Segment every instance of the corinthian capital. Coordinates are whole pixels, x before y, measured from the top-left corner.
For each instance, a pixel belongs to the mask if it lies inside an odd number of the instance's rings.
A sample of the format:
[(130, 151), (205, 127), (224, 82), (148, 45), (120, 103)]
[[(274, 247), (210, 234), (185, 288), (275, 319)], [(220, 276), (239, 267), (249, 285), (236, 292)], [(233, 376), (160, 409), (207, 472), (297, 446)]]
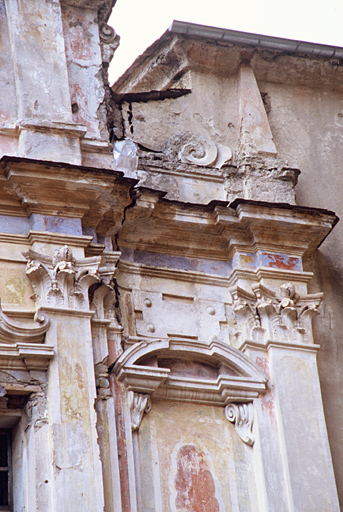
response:
[(99, 268), (101, 261), (101, 257), (92, 257), (81, 259), (74, 258), (72, 251), (67, 245), (57, 250), (56, 250), (53, 257), (42, 254), (29, 250), (23, 253), (27, 261), (26, 273), (29, 278), (34, 291), (33, 297), (36, 302), (38, 307), (43, 306), (60, 307), (72, 309), (89, 309), (88, 291), (90, 286), (101, 281), (101, 277), (99, 273)]

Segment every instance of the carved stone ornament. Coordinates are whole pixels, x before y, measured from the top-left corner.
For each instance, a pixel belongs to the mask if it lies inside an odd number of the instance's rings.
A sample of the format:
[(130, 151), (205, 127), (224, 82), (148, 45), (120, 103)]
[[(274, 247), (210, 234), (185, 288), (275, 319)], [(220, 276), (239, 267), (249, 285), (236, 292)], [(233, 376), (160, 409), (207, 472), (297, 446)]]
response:
[(109, 26), (107, 23), (103, 22), (102, 21), (99, 25), (99, 34), (101, 42), (108, 43), (106, 44), (110, 43), (114, 41), (116, 37), (116, 33), (113, 27)]
[(23, 253), (28, 262), (26, 272), (29, 278), (34, 291), (34, 299), (38, 306), (43, 306), (62, 307), (72, 309), (80, 309), (87, 310), (89, 305), (88, 296), (88, 291), (91, 285), (108, 281), (108, 267), (101, 256), (85, 258), (78, 260), (74, 258), (72, 251), (67, 245), (57, 250), (56, 250), (53, 257), (48, 256), (29, 250)]
[(95, 378), (96, 380), (97, 398), (105, 400), (111, 397), (111, 395), (109, 379), (107, 363), (108, 357), (106, 357), (105, 360), (95, 364)]
[[(223, 342), (213, 341), (209, 344), (193, 340), (161, 339), (148, 342), (142, 341), (133, 345), (120, 356), (113, 368), (113, 372), (129, 391), (144, 397), (150, 396), (154, 398), (211, 405), (224, 406), (232, 402), (244, 402), (251, 401), (266, 391), (267, 377), (257, 365), (250, 360), (248, 356)], [(133, 424), (139, 426), (143, 413), (138, 417), (138, 410), (145, 410), (141, 402), (136, 404), (131, 397), (131, 409), (134, 419)], [(169, 367), (163, 367), (162, 362), (168, 366), (167, 361), (171, 361)], [(181, 372), (173, 369), (177, 367), (182, 368)]]
[(176, 135), (170, 138), (166, 145), (165, 152), (167, 154), (172, 158), (176, 157), (182, 162), (186, 164), (191, 164), (199, 166), (222, 168), (221, 167), (226, 163), (230, 161), (232, 157), (232, 152), (230, 148), (221, 144), (216, 143), (206, 136), (206, 138), (199, 134), (186, 133), (182, 135)]
[(135, 431), (139, 429), (144, 413), (148, 413), (151, 409), (151, 397), (147, 394), (137, 393), (129, 390), (129, 405), (131, 416), (131, 421), (132, 431)]
[(120, 256), (120, 252), (105, 252), (102, 254), (101, 263), (98, 272), (101, 282), (93, 291), (90, 298), (90, 309), (95, 311), (94, 319), (102, 319), (111, 320), (116, 325), (118, 325), (115, 316), (115, 308), (116, 296), (114, 286), (114, 276), (116, 275), (117, 271), (116, 265)]
[(123, 139), (125, 140), (114, 141), (113, 152), (114, 161), (116, 166), (115, 168), (122, 171), (126, 173), (126, 176), (136, 177), (136, 172), (138, 168), (138, 164), (139, 160), (137, 155), (138, 147), (134, 141), (128, 138)]
[(116, 33), (114, 29), (105, 22), (99, 22), (99, 35), (101, 43), (102, 57), (103, 62), (109, 64), (112, 58), (114, 53), (119, 46), (120, 41), (120, 37)]
[(254, 442), (254, 437), (252, 431), (254, 411), (253, 410), (253, 403), (243, 403), (239, 404), (235, 403), (229, 403), (225, 408), (225, 416), (230, 422), (234, 423), (237, 433), (244, 443), (248, 444), (249, 446), (253, 446)]
[(54, 354), (53, 347), (44, 344), (45, 335), (50, 325), (50, 321), (47, 315), (40, 311), (35, 314), (34, 319), (35, 324), (31, 326), (11, 320), (2, 310), (0, 304), (0, 368), (24, 369), (35, 370), (45, 370)]
[(316, 294), (301, 296), (297, 293), (293, 284), (285, 283), (280, 286), (280, 291), (276, 293), (262, 285), (258, 284), (252, 286), (253, 294), (237, 286), (230, 289), (233, 299), (233, 310), (235, 315), (236, 327), (234, 335), (236, 344), (240, 345), (246, 340), (250, 340), (265, 343), (269, 340), (292, 343), (308, 344), (313, 343), (312, 328), (312, 317), (319, 313), (318, 308), (322, 299), (322, 294)]

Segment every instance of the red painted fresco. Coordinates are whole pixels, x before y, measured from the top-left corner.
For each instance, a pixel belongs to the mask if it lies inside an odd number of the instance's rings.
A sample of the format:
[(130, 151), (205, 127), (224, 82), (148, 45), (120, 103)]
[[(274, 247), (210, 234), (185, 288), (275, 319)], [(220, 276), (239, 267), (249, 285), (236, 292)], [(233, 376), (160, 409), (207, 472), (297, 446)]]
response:
[(177, 473), (175, 479), (175, 487), (177, 494), (175, 502), (176, 510), (184, 512), (219, 512), (219, 504), (215, 496), (215, 487), (213, 477), (210, 471), (203, 452), (195, 446), (191, 445), (184, 445), (179, 451), (177, 457)]
[(285, 255), (281, 255), (273, 254), (263, 253), (263, 257), (264, 256), (269, 260), (268, 262), (268, 266), (274, 268), (282, 269), (287, 270), (299, 270), (299, 258), (293, 257), (289, 257)]

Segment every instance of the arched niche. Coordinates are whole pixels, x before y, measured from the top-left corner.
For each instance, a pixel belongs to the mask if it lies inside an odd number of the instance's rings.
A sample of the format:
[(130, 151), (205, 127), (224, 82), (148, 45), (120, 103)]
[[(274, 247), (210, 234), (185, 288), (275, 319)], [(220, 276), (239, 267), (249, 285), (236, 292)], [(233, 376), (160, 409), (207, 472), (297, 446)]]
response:
[[(242, 439), (249, 444), (254, 444), (251, 433), (252, 423), (251, 400), (266, 392), (267, 377), (259, 367), (240, 351), (219, 341), (213, 341), (209, 344), (193, 340), (163, 339), (149, 342), (143, 341), (136, 343), (121, 355), (113, 367), (113, 372), (129, 391), (132, 426), (133, 431), (139, 428), (144, 412), (149, 412), (151, 405), (151, 398), (221, 406), (225, 407), (226, 418), (236, 424), (236, 429)], [(244, 431), (238, 429), (239, 425), (244, 426)]]

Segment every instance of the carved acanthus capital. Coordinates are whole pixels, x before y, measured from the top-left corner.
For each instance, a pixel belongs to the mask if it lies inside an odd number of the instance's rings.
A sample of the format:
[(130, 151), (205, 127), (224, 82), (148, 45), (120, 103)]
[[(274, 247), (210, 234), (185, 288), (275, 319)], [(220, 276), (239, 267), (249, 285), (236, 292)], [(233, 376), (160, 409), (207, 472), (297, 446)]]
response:
[(253, 407), (253, 403), (229, 403), (225, 408), (225, 416), (230, 422), (234, 423), (237, 433), (244, 443), (248, 444), (249, 446), (253, 446), (254, 442), (254, 437), (252, 431), (254, 414)]
[(88, 309), (88, 290), (91, 285), (102, 282), (99, 273), (99, 268), (101, 261), (101, 257), (92, 257), (78, 260), (74, 258), (71, 249), (67, 246), (64, 247), (56, 250), (53, 257), (43, 255), (31, 250), (27, 251), (23, 254), (27, 260), (27, 266), (26, 273), (29, 278), (34, 291), (34, 298), (38, 306), (44, 306), (61, 307), (73, 309)]
[(279, 292), (277, 293), (260, 284), (252, 285), (253, 294), (237, 286), (230, 290), (233, 298), (233, 308), (236, 324), (235, 336), (237, 345), (248, 339), (264, 343), (270, 340), (298, 343), (312, 343), (312, 318), (317, 312), (322, 299), (322, 294), (316, 294), (301, 296), (297, 293), (292, 283), (285, 283), (280, 286)]
[(132, 430), (135, 431), (139, 429), (144, 413), (148, 413), (151, 409), (151, 400), (150, 395), (129, 391), (129, 405), (131, 416), (131, 422)]
[(116, 325), (118, 325), (115, 316), (115, 310), (116, 296), (114, 282), (114, 278), (117, 272), (117, 268), (116, 265), (120, 256), (120, 252), (104, 252), (101, 257), (101, 261), (98, 273), (101, 281), (90, 292), (90, 308), (96, 312), (94, 318), (110, 320)]
[(246, 339), (250, 339), (253, 333), (256, 329), (261, 328), (260, 321), (255, 305), (255, 296), (238, 286), (230, 289), (231, 294), (233, 298), (233, 308), (236, 324), (235, 336), (236, 340), (236, 344), (241, 344)]

